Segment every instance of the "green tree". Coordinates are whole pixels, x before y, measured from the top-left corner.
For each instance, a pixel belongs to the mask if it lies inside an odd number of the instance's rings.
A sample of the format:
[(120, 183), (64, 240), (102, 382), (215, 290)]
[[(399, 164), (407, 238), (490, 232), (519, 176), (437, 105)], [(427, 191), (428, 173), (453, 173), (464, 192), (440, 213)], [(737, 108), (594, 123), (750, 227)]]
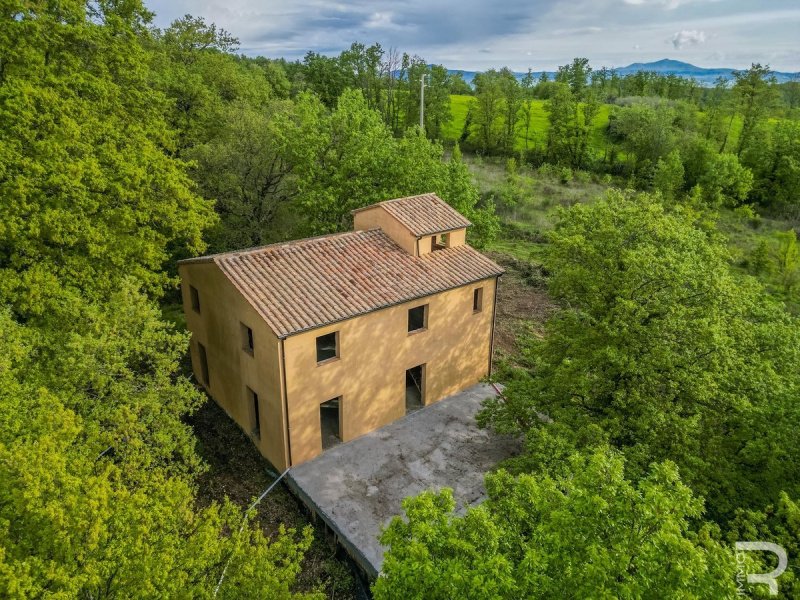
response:
[(305, 119), (303, 125), (296, 128), (306, 136), (319, 135), (311, 128), (321, 123), (323, 106), (317, 105), (317, 112), (309, 111), (301, 115), (296, 104), (286, 101), (274, 101), (265, 109), (256, 109), (244, 103), (234, 103), (225, 112), (221, 133), (205, 144), (199, 145), (190, 151), (189, 156), (194, 162), (193, 175), (203, 196), (217, 199), (215, 207), (221, 221), (206, 236), (212, 251), (251, 247), (277, 241), (290, 232), (294, 223), (290, 217), (293, 201), (296, 197), (296, 187), (289, 181), (296, 158), (288, 145), (294, 145), (298, 140), (286, 139), (282, 124), (288, 119)]
[(395, 138), (379, 113), (368, 108), (359, 91), (348, 90), (341, 97), (334, 112), (327, 112), (317, 98), (311, 95), (301, 95), (290, 110), (279, 113), (272, 131), (281, 158), (290, 172), (280, 185), (293, 200), (291, 206), (304, 216), (292, 233), (326, 233), (347, 229), (351, 224), (350, 212), (354, 209), (389, 198), (428, 192), (435, 192), (476, 223), (474, 239), (488, 241), (493, 236), (495, 219), (492, 208), (478, 207), (478, 193), (467, 168), (456, 152), (449, 162), (443, 162), (443, 148), (421, 135), (418, 129), (409, 129), (402, 138)]
[(547, 134), (547, 158), (552, 162), (576, 168), (582, 168), (588, 160), (588, 146), (591, 121), (597, 110), (597, 103), (593, 100), (586, 103), (583, 108), (573, 95), (569, 86), (564, 83), (555, 83), (553, 92), (545, 106), (548, 113), (549, 128)]
[(476, 75), (473, 81), (475, 88), (475, 99), (471, 106), (472, 128), (470, 136), (470, 140), (484, 152), (494, 152), (501, 147), (505, 129), (504, 118), (504, 91), (501, 73), (493, 69)]
[(545, 264), (551, 273), (550, 291), (564, 307), (548, 321), (544, 340), (531, 340), (525, 353), (533, 361), (527, 375), (509, 384), (504, 400), (489, 401), (480, 421), (501, 431), (527, 434), (532, 449), (542, 429), (550, 426), (539, 419), (541, 412), (573, 432), (573, 443), (580, 447), (593, 426), (626, 454), (634, 478), (654, 460), (673, 460), (696, 492), (708, 499), (712, 517), (721, 518), (740, 506), (763, 506), (775, 500), (780, 489), (795, 494), (799, 482), (791, 435), (800, 422), (800, 412), (794, 399), (800, 380), (800, 324), (752, 278), (731, 274), (726, 247), (718, 235), (696, 224), (703, 218), (680, 205), (670, 212), (649, 195), (629, 196), (615, 191), (591, 206), (577, 205), (563, 212), (550, 238)]
[[(178, 145), (167, 117), (171, 104), (159, 89), (170, 77), (159, 70), (170, 53), (158, 48), (158, 36), (148, 28), (150, 15), (138, 1), (120, 2), (14, 2), (0, 30), (0, 222), (0, 459), (0, 594), (4, 597), (211, 597), (227, 562), (230, 575), (219, 594), (289, 597), (310, 534), (281, 533), (270, 542), (254, 527), (242, 527), (244, 514), (227, 501), (197, 508), (195, 475), (202, 469), (185, 416), (197, 408), (204, 398), (178, 370), (189, 339), (164, 324), (155, 301), (174, 280), (164, 268), (178, 255), (203, 251), (202, 232), (214, 222), (212, 204), (196, 195), (184, 162), (174, 158)], [(196, 47), (198, 21), (189, 21), (174, 45), (175, 52), (218, 52)]]
[[(780, 597), (790, 599), (800, 598), (800, 577), (797, 572), (800, 565), (800, 502), (782, 492), (777, 502), (766, 507), (762, 510), (739, 510), (731, 523), (728, 539), (730, 543), (745, 540), (767, 540), (781, 546), (786, 550), (788, 559), (788, 568), (778, 579)], [(753, 552), (755, 560), (759, 561), (751, 571), (763, 573), (771, 571), (776, 566), (765, 557)], [(760, 593), (759, 597), (768, 597), (763, 584), (750, 585), (749, 590), (754, 596)]]
[(56, 7), (37, 3), (18, 7), (18, 18), (4, 22), (2, 44), (3, 66), (0, 90), (0, 198), (0, 297), (19, 314), (58, 320), (74, 299), (84, 294), (101, 299), (119, 289), (122, 277), (133, 276), (155, 296), (169, 280), (162, 268), (173, 250), (196, 252), (203, 248), (201, 233), (213, 217), (212, 205), (195, 194), (183, 164), (166, 154), (174, 140), (162, 116), (168, 107), (165, 98), (150, 87), (149, 57), (139, 38), (148, 15), (138, 3), (105, 6), (105, 11), (93, 16), (81, 2)]
[(523, 91), (515, 75), (507, 67), (500, 70), (500, 76), (499, 80), (503, 99), (503, 132), (501, 140), (501, 148), (504, 153), (508, 154), (513, 153), (516, 139), (517, 130), (520, 119), (520, 110), (524, 102)]
[(521, 82), (522, 101), (521, 103), (520, 116), (522, 121), (525, 141), (525, 150), (527, 151), (529, 147), (530, 137), (530, 128), (533, 109), (535, 88), (536, 83), (530, 68)]
[(753, 185), (753, 175), (751, 171), (742, 165), (734, 154), (724, 153), (718, 155), (711, 161), (699, 182), (705, 193), (705, 200), (712, 206), (736, 206), (744, 202)]
[(625, 478), (623, 459), (607, 449), (584, 455), (570, 455), (559, 474), (543, 473), (513, 477), (503, 470), (486, 476), (487, 501), (468, 510), (464, 516), (454, 514), (455, 504), (451, 491), (427, 492), (402, 502), (406, 519), (394, 518), (382, 535), (381, 542), (389, 547), (380, 576), (373, 587), (376, 599), (413, 598), (529, 598), (570, 597), (622, 598), (669, 597), (698, 598), (736, 598), (735, 563), (732, 551), (714, 539), (712, 527), (702, 527), (696, 533), (690, 526), (702, 513), (702, 504), (679, 479), (675, 466), (670, 463), (656, 464), (636, 484)]
[(779, 246), (777, 252), (777, 270), (781, 280), (781, 284), (785, 292), (789, 294), (792, 292), (800, 279), (800, 246), (798, 245), (796, 233), (794, 229), (776, 234), (779, 239)]
[(271, 82), (284, 88), (278, 92), (285, 94), (288, 82), (283, 80), (281, 68), (273, 64), (268, 67), (258, 62), (237, 57), (230, 53), (238, 46), (238, 41), (227, 32), (190, 15), (186, 15), (162, 31), (155, 30), (155, 39), (148, 45), (154, 50), (153, 75), (157, 86), (170, 100), (170, 110), (165, 111), (169, 123), (176, 132), (174, 154), (181, 156), (192, 148), (224, 134), (225, 114), (233, 104), (264, 108), (274, 94)]
[(578, 101), (582, 101), (586, 99), (587, 89), (590, 77), (592, 73), (592, 69), (587, 58), (574, 58), (572, 62), (568, 65), (564, 65), (559, 67), (555, 77), (556, 82), (568, 85), (572, 94)]
[[(186, 344), (184, 336), (171, 333), (158, 321), (157, 312), (128, 287), (109, 302), (106, 315), (91, 309), (91, 327), (84, 332), (49, 333), (50, 342), (42, 344), (43, 331), (15, 324), (6, 310), (0, 313), (0, 571), (0, 595), (11, 598), (64, 597), (141, 598), (164, 597), (211, 598), (226, 562), (231, 561), (219, 598), (235, 598), (244, 595), (290, 598), (304, 549), (311, 543), (310, 530), (300, 536), (284, 531), (268, 542), (256, 527), (242, 528), (243, 513), (227, 501), (197, 510), (190, 471), (197, 469), (190, 431), (180, 420), (188, 404), (196, 407), (200, 395), (184, 380), (173, 381), (172, 371)], [(136, 369), (136, 361), (150, 361)]]
[(769, 112), (775, 105), (778, 95), (775, 79), (768, 65), (753, 63), (750, 68), (744, 71), (734, 71), (734, 80), (733, 91), (737, 104), (737, 108), (743, 119), (742, 127), (738, 140), (736, 155), (741, 156), (742, 152), (750, 146), (755, 132), (763, 122)]
[(654, 188), (660, 192), (664, 198), (670, 201), (675, 199), (678, 192), (682, 189), (684, 181), (684, 169), (680, 154), (677, 150), (674, 150), (663, 159), (659, 159), (655, 167), (653, 182)]
[(636, 103), (630, 106), (615, 109), (609, 127), (612, 140), (619, 142), (631, 158), (633, 171), (648, 180), (657, 162), (674, 150), (678, 143), (678, 137), (675, 126), (676, 114), (673, 108), (661, 105), (652, 106), (642, 103)]
[(330, 108), (335, 107), (337, 101), (345, 89), (351, 85), (352, 73), (347, 71), (346, 67), (342, 65), (338, 57), (330, 57), (309, 51), (304, 58), (303, 63), (304, 67), (303, 74), (306, 83), (312, 91), (318, 95), (324, 104)]

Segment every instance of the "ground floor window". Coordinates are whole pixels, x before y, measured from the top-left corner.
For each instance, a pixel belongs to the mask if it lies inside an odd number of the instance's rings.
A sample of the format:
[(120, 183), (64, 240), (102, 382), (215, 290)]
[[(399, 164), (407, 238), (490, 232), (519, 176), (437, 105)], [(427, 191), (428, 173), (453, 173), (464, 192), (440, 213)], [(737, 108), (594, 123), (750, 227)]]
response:
[(322, 403), (320, 406), (320, 426), (323, 451), (340, 443), (341, 443), (341, 396)]
[(206, 386), (210, 385), (209, 369), (206, 349), (203, 344), (198, 343), (198, 352), (201, 374), (200, 372), (201, 380)]
[(246, 392), (248, 404), (251, 416), (252, 430), (253, 438), (260, 439), (260, 411), (258, 394), (248, 387), (246, 387)]

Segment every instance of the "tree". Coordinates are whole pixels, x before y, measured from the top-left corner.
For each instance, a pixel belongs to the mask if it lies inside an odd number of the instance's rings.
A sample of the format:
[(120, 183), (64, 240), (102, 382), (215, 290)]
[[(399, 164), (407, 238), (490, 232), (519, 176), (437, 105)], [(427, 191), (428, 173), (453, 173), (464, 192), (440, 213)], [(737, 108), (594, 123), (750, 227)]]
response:
[(503, 106), (504, 108), (504, 91), (501, 73), (493, 69), (485, 72), (476, 74), (473, 83), (475, 87), (475, 100), (471, 106), (472, 128), (470, 138), (483, 152), (493, 152), (501, 147), (505, 128)]
[(285, 121), (304, 119), (293, 131), (307, 137), (316, 135), (321, 142), (324, 138), (313, 128), (321, 123), (323, 107), (316, 104), (315, 109), (299, 114), (298, 107), (306, 105), (276, 100), (265, 109), (256, 109), (244, 103), (235, 103), (225, 112), (223, 126), (218, 136), (208, 142), (193, 149), (188, 155), (195, 162), (194, 177), (202, 194), (207, 197), (216, 199), (215, 207), (220, 220), (207, 237), (212, 252), (257, 246), (283, 239), (297, 222), (290, 218), (291, 204), (297, 193), (289, 179), (297, 158), (289, 147), (300, 140), (285, 138)]
[(735, 598), (735, 561), (731, 550), (713, 538), (713, 528), (703, 526), (696, 533), (690, 526), (702, 513), (702, 504), (681, 481), (673, 463), (656, 464), (636, 484), (625, 478), (623, 459), (611, 451), (601, 449), (585, 455), (573, 454), (567, 459), (562, 473), (512, 476), (503, 470), (486, 476), (487, 501), (456, 517), (452, 491), (428, 492), (402, 502), (406, 519), (394, 518), (380, 539), (388, 547), (381, 575), (372, 588), (376, 599), (409, 598), (534, 598), (563, 597), (568, 590), (569, 597), (636, 598), (659, 596), (694, 598)]
[(596, 111), (596, 106), (593, 102), (587, 104), (588, 111), (581, 110), (581, 107), (566, 84), (556, 82), (552, 95), (545, 105), (548, 115), (549, 126), (547, 136), (547, 157), (552, 162), (569, 166), (573, 168), (581, 168), (588, 159), (588, 144), (590, 129), (590, 120)]
[[(327, 233), (350, 228), (351, 210), (390, 198), (429, 192), (435, 192), (476, 223), (475, 238), (488, 241), (493, 234), (494, 210), (477, 207), (478, 194), (467, 168), (458, 157), (444, 163), (442, 147), (421, 135), (418, 129), (410, 129), (399, 139), (394, 137), (379, 113), (368, 108), (360, 92), (347, 90), (340, 98), (336, 109), (329, 114), (314, 95), (301, 95), (290, 110), (277, 113), (277, 119), (271, 131), (281, 160), (290, 173), (281, 183), (279, 193), (291, 198), (291, 205), (302, 218), (290, 233)], [(477, 224), (484, 221), (487, 226), (483, 227)]]
[(523, 124), (525, 143), (525, 150), (528, 150), (530, 139), (530, 127), (534, 100), (535, 82), (531, 69), (529, 68), (527, 73), (521, 82), (522, 98), (520, 114)]
[(614, 191), (593, 206), (577, 205), (563, 212), (550, 238), (545, 264), (550, 273), (550, 292), (564, 307), (547, 322), (545, 339), (531, 341), (524, 353), (533, 360), (527, 375), (509, 385), (502, 400), (489, 401), (479, 420), (501, 431), (523, 433), (533, 440), (550, 426), (539, 419), (541, 412), (574, 433), (572, 443), (581, 446), (593, 427), (626, 454), (634, 480), (652, 461), (673, 460), (696, 493), (707, 498), (713, 518), (722, 518), (740, 506), (763, 506), (774, 500), (781, 489), (795, 495), (799, 477), (790, 438), (800, 422), (800, 411), (793, 399), (800, 383), (800, 324), (752, 278), (731, 274), (726, 248), (719, 236), (698, 226), (695, 213), (681, 206), (669, 211), (649, 195), (628, 196)]
[[(183, 379), (173, 382), (171, 370), (183, 351), (184, 336), (172, 334), (158, 321), (158, 313), (129, 287), (109, 301), (108, 314), (92, 315), (94, 329), (62, 335), (50, 331), (51, 343), (41, 344), (42, 332), (14, 323), (7, 311), (0, 312), (0, 557), (0, 596), (24, 598), (43, 596), (112, 598), (189, 597), (210, 598), (226, 562), (231, 561), (219, 598), (237, 598), (240, 594), (281, 598), (302, 597), (291, 593), (302, 555), (311, 542), (310, 529), (299, 536), (283, 531), (270, 542), (253, 525), (242, 527), (243, 514), (228, 501), (197, 510), (192, 479), (187, 473), (197, 468), (190, 430), (180, 422), (188, 404), (197, 406), (200, 394)], [(152, 362), (135, 370), (136, 360)]]
[[(174, 155), (181, 156), (200, 144), (206, 143), (221, 135), (226, 112), (232, 104), (244, 104), (262, 109), (274, 95), (285, 94), (288, 84), (281, 68), (275, 64), (267, 65), (254, 61), (240, 59), (229, 53), (238, 46), (238, 41), (225, 31), (205, 23), (203, 19), (187, 15), (175, 21), (164, 31), (154, 30), (155, 39), (150, 42), (154, 56), (153, 75), (157, 88), (169, 98), (168, 110), (164, 111), (168, 121), (176, 133)], [(283, 88), (275, 91), (273, 84)]]
[(212, 204), (196, 194), (185, 163), (175, 157), (178, 145), (168, 117), (171, 104), (159, 89), (174, 71), (160, 72), (165, 59), (196, 65), (221, 52), (197, 45), (224, 35), (212, 28), (204, 31), (198, 20), (186, 20), (169, 51), (158, 48), (158, 36), (148, 28), (150, 15), (137, 0), (122, 2), (17, 3), (0, 31), (0, 195), (0, 459), (0, 596), (81, 598), (211, 597), (227, 563), (230, 567), (219, 597), (255, 596), (294, 597), (291, 591), (310, 533), (281, 532), (269, 542), (228, 500), (197, 508), (195, 475), (202, 469), (185, 416), (197, 408), (205, 397), (177, 370), (189, 339), (164, 323), (156, 301), (175, 281), (165, 267), (178, 255), (203, 251), (202, 233), (214, 222)]
[(775, 79), (768, 65), (753, 63), (750, 69), (743, 71), (733, 71), (734, 79), (733, 92), (737, 102), (737, 109), (741, 112), (743, 120), (742, 129), (739, 135), (736, 154), (738, 158), (751, 143), (753, 135), (765, 118), (771, 108), (775, 105), (777, 98), (777, 91)]
[(653, 181), (654, 189), (658, 190), (666, 200), (670, 201), (675, 199), (677, 193), (682, 189), (684, 181), (684, 170), (680, 155), (677, 150), (674, 150), (664, 158), (666, 159), (659, 159), (656, 165)]
[[(784, 548), (789, 560), (788, 568), (778, 579), (780, 597), (795, 599), (800, 597), (800, 578), (797, 574), (797, 565), (800, 554), (800, 502), (785, 493), (781, 493), (778, 501), (760, 510), (739, 510), (731, 523), (728, 539), (730, 543), (745, 540), (768, 540)], [(752, 572), (766, 573), (776, 567), (766, 557), (753, 553), (758, 563), (753, 567)], [(749, 586), (752, 593), (764, 592), (764, 584)]]
[(573, 96), (579, 101), (585, 100), (589, 80), (592, 73), (592, 69), (588, 64), (588, 58), (574, 58), (572, 63), (568, 65), (559, 66), (555, 79), (558, 82), (568, 85)]
[(304, 57), (304, 78), (310, 89), (316, 93), (327, 107), (331, 108), (335, 106), (338, 99), (346, 88), (350, 87), (351, 83), (352, 73), (347, 71), (338, 58), (329, 57), (310, 51)]
[(137, 34), (144, 26), (147, 13), (136, 1), (127, 8), (111, 6), (93, 18), (80, 3), (55, 9), (31, 4), (7, 27), (2, 50), (4, 66), (0, 97), (0, 173), (0, 223), (0, 300), (10, 303), (18, 315), (59, 321), (78, 296), (104, 298), (119, 289), (123, 277), (134, 276), (155, 297), (170, 279), (162, 269), (172, 250), (195, 252), (203, 248), (202, 231), (213, 219), (212, 204), (196, 195), (183, 164), (166, 154), (174, 140), (163, 116), (168, 107), (163, 96), (150, 87), (149, 58)]
[(699, 182), (705, 193), (705, 201), (712, 206), (736, 206), (744, 202), (753, 184), (753, 173), (741, 164), (734, 154), (724, 153), (716, 156), (709, 164), (705, 173), (701, 178)]
[(741, 162), (753, 172), (754, 181), (751, 196), (754, 201), (766, 206), (774, 207), (790, 212), (800, 206), (800, 122), (788, 120), (781, 120), (773, 125), (763, 125), (753, 133), (753, 137), (758, 143), (751, 144), (742, 154)]
[(630, 106), (615, 109), (609, 127), (612, 139), (621, 142), (623, 148), (630, 154), (634, 172), (639, 173), (647, 180), (659, 159), (666, 156), (676, 148), (678, 137), (674, 124), (676, 117), (675, 111), (667, 106), (660, 105), (652, 106), (642, 103), (637, 103)]
[(779, 239), (779, 245), (777, 253), (777, 270), (781, 280), (781, 284), (786, 293), (790, 294), (800, 279), (800, 247), (797, 242), (797, 236), (795, 230), (791, 229), (790, 230), (776, 234)]
[(515, 75), (508, 68), (504, 68), (500, 70), (499, 78), (503, 99), (503, 132), (501, 140), (501, 149), (507, 154), (513, 153), (516, 139), (517, 128), (520, 118), (520, 109), (524, 102), (522, 89)]

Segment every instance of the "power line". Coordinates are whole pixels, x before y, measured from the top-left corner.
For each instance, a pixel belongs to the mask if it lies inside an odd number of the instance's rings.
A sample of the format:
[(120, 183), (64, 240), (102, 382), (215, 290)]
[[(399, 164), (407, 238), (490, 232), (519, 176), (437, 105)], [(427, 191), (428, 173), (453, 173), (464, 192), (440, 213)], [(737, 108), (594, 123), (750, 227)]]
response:
[[(237, 537), (240, 536), (246, 524), (250, 513), (263, 499), (281, 480), (288, 472), (291, 468), (287, 468), (276, 480), (271, 483), (268, 487), (250, 506), (245, 512)], [(219, 580), (214, 591), (214, 597), (216, 597), (225, 577), (227, 569), (234, 555), (235, 551), (232, 551), (226, 562)]]

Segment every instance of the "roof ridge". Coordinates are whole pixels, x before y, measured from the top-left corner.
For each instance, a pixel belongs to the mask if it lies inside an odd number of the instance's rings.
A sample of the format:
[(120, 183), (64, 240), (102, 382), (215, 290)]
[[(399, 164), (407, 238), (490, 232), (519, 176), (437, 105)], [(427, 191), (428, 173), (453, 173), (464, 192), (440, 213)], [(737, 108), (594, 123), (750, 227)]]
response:
[(366, 230), (357, 230), (341, 232), (337, 232), (302, 238), (277, 242), (260, 246), (228, 251), (184, 259), (177, 261), (178, 264), (190, 264), (215, 261), (219, 259), (236, 256), (253, 254), (257, 252), (279, 247), (284, 246), (294, 246), (309, 242), (338, 237), (343, 237), (351, 235), (380, 231), (379, 227)]
[(417, 194), (389, 199), (385, 200), (352, 210), (350, 214), (355, 214), (362, 211), (375, 207), (399, 201), (418, 198), (426, 196), (434, 196), (443, 202), (446, 202), (438, 196), (435, 192), (424, 192), (426, 193)]

